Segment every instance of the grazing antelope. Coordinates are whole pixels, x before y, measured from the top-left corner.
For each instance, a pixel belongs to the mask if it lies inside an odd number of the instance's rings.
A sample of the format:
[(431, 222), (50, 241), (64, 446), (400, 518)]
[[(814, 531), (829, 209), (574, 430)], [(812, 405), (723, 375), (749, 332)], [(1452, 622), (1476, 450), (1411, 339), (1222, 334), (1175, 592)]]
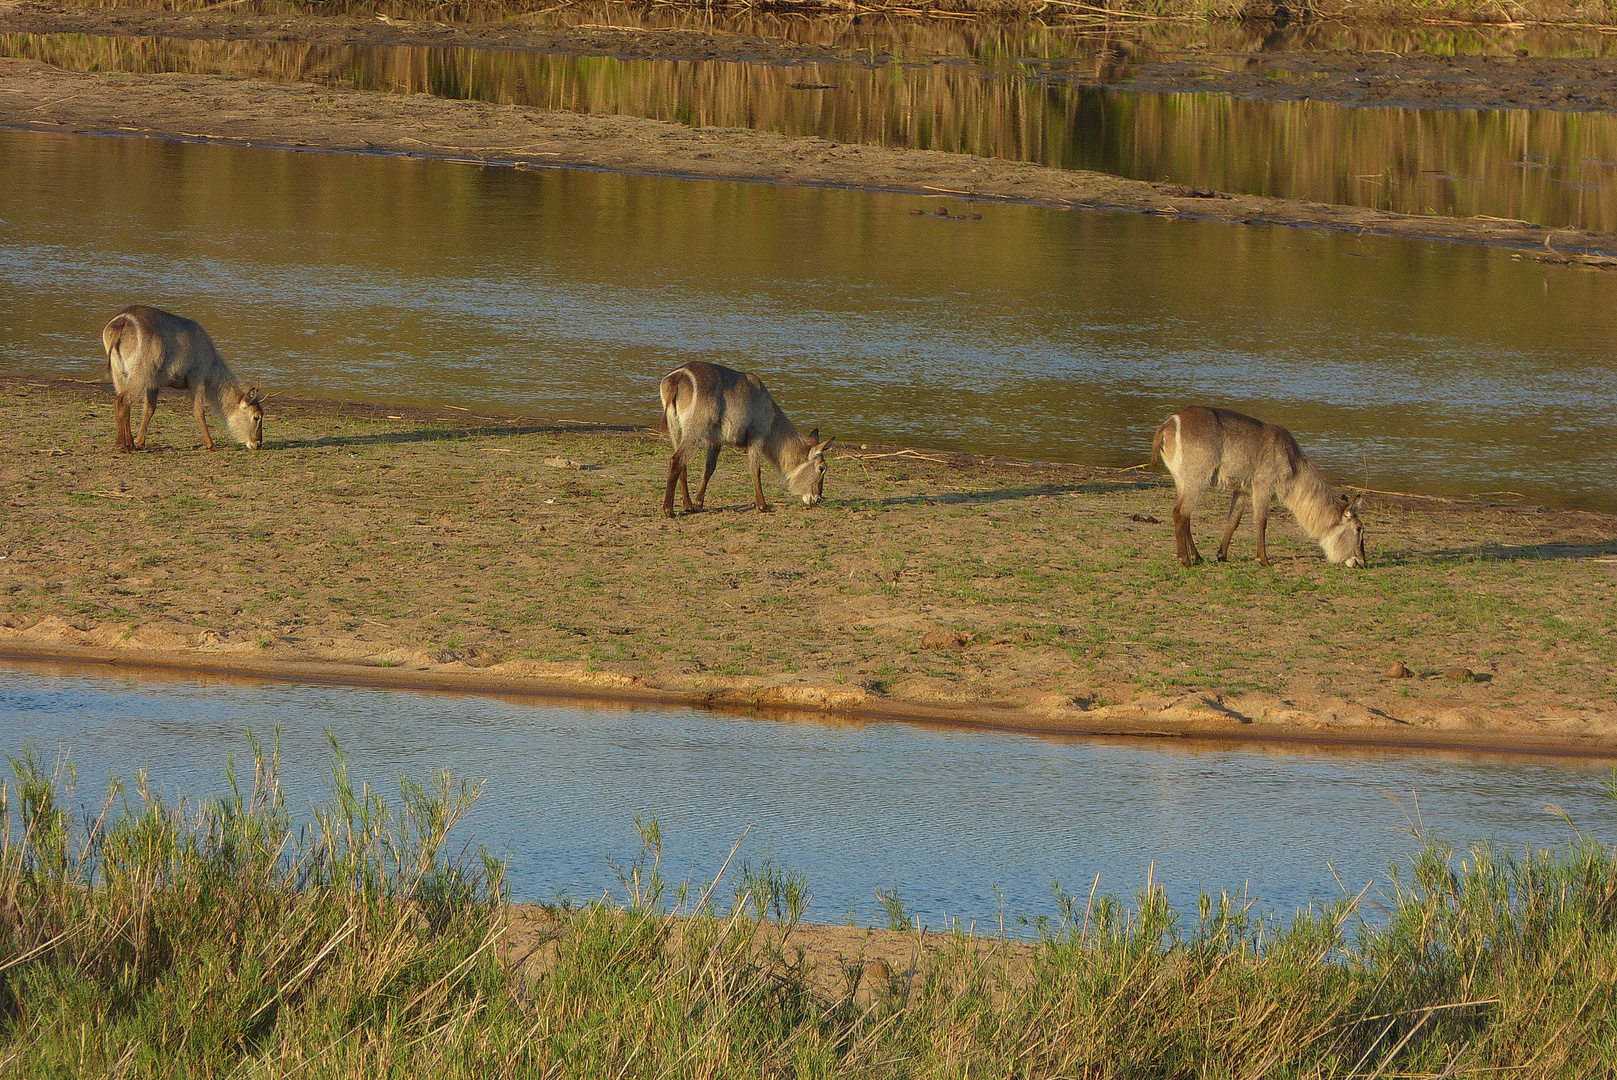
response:
[[(684, 509), (688, 513), (700, 511), (722, 446), (747, 449), (754, 483), (756, 508), (763, 513), (773, 509), (765, 500), (761, 484), (761, 465), (766, 458), (782, 475), (789, 491), (811, 507), (822, 499), (826, 450), (834, 439), (820, 441), (817, 427), (805, 438), (786, 417), (757, 376), (706, 362), (693, 361), (667, 374), (660, 383), (660, 394), (673, 449), (662, 510), (672, 518), (676, 483), (682, 488)], [(688, 463), (698, 447), (706, 447), (704, 472), (694, 505), (688, 487)]]
[(1201, 561), (1191, 533), (1190, 515), (1207, 489), (1213, 486), (1233, 492), (1229, 513), (1217, 560), (1227, 560), (1231, 540), (1243, 514), (1243, 497), (1249, 498), (1255, 514), (1259, 563), (1267, 567), (1266, 530), (1268, 511), (1276, 496), (1291, 510), (1304, 530), (1320, 543), (1329, 562), (1354, 567), (1366, 566), (1362, 524), (1359, 515), (1362, 499), (1334, 488), (1308, 459), (1290, 432), (1280, 426), (1224, 409), (1189, 407), (1174, 414), (1158, 428), (1153, 439), (1151, 466), (1160, 455), (1176, 483), (1177, 495), (1173, 512), (1178, 558), (1185, 567)]
[[(102, 337), (116, 394), (115, 429), (118, 450), (143, 449), (161, 388), (194, 389), (194, 411), (207, 450), (216, 449), (205, 419), (208, 404), (222, 415), (231, 434), (253, 451), (262, 445), (262, 407), (258, 387), (245, 388), (221, 358), (207, 332), (194, 321), (146, 305), (133, 305), (120, 312), (104, 328)], [(133, 402), (143, 400), (144, 412), (138, 435), (131, 436), (130, 412)]]

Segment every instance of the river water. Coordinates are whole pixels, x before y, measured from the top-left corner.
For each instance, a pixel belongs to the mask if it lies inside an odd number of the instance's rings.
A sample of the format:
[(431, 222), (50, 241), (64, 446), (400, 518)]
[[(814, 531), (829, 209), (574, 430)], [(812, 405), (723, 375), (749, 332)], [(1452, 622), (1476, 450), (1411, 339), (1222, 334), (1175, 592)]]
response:
[(1405, 213), (1517, 218), (1548, 226), (1617, 231), (1617, 115), (1547, 110), (1407, 109), (1248, 99), (1205, 93), (1144, 93), (1126, 89), (1132, 62), (1152, 53), (1136, 43), (1126, 62), (1114, 61), (1120, 43), (1104, 36), (994, 42), (998, 53), (977, 42), (973, 55), (934, 63), (676, 61), (454, 48), (316, 45), (292, 42), (0, 34), (0, 55), (30, 58), (73, 70), (228, 75), (497, 102), (551, 110), (644, 117), (702, 127), (744, 127), (855, 143), (965, 153), (1245, 193), (1379, 208)]
[(447, 162), (0, 132), (0, 370), (95, 378), (106, 370), (99, 329), (126, 303), (148, 301), (202, 320), (239, 373), (292, 395), (485, 408), (537, 417), (658, 423), (657, 380), (672, 367), (698, 357), (759, 371), (793, 419), (850, 441), (892, 441), (1034, 459), (1124, 465), (1145, 461), (1153, 427), (1184, 403), (1224, 404), (1283, 422), (1340, 482), (1441, 494), (1515, 493), (1551, 505), (1617, 510), (1608, 477), (1617, 474), (1617, 275), (1535, 265), (1469, 246), (1002, 204), (948, 204), (981, 220), (913, 213), (939, 201), (855, 191), (663, 179), (573, 170), (487, 169)]
[(665, 837), (664, 868), (673, 879), (709, 880), (745, 832), (733, 869), (766, 856), (807, 875), (814, 896), (809, 921), (886, 925), (874, 889), (896, 887), (907, 908), (934, 928), (953, 918), (987, 927), (1054, 912), (1053, 882), (1086, 893), (1100, 874), (1100, 892), (1130, 897), (1152, 875), (1181, 910), (1194, 911), (1198, 890), (1229, 890), (1280, 914), (1387, 878), (1388, 865), (1414, 850), (1409, 830), (1417, 821), (1459, 846), (1487, 837), (1513, 849), (1564, 842), (1571, 833), (1545, 804), (1556, 803), (1587, 833), (1617, 839), (1617, 805), (1602, 790), (1600, 769), (1574, 762), (1383, 751), (1324, 751), (1047, 737), (894, 723), (779, 722), (685, 710), (549, 704), (468, 696), (218, 680), (173, 680), (0, 669), (0, 747), (14, 754), (29, 743), (49, 762), (66, 752), (77, 766), (80, 800), (97, 805), (109, 777), (144, 768), (166, 796), (221, 792), (227, 755), (251, 771), (246, 729), (269, 741), (280, 727), (290, 808), (298, 812), (329, 793), (327, 728), (339, 738), (353, 774), (395, 795), (399, 775), (422, 779), (438, 769), (487, 782), (466, 834), (508, 859), (516, 899), (594, 898), (617, 883), (607, 858), (628, 861), (640, 851), (632, 815), (657, 815)]

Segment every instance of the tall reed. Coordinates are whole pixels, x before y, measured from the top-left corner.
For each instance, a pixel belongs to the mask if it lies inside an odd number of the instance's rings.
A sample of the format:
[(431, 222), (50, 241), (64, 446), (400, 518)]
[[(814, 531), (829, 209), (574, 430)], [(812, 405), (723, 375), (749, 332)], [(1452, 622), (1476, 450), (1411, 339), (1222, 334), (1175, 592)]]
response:
[(1459, 854), (1433, 836), (1373, 895), (1316, 906), (1283, 921), (1226, 896), (1203, 897), (1194, 914), (1176, 912), (1153, 881), (1132, 900), (1058, 893), (1059, 917), (1036, 922), (1033, 943), (882, 930), (914, 948), (915, 964), (819, 972), (794, 937), (810, 899), (806, 880), (772, 863), (742, 863), (726, 896), (714, 882), (669, 884), (662, 875), (660, 826), (641, 820), (642, 853), (619, 870), (621, 892), (588, 905), (544, 908), (539, 946), (524, 962), (505, 947), (508, 908), (501, 865), (484, 855), (452, 854), (447, 840), (480, 792), (443, 774), (424, 785), (404, 781), (395, 800), (353, 782), (334, 744), (331, 799), (298, 821), (287, 811), (277, 752), (253, 745), (253, 781), (244, 791), (229, 768), (226, 797), (167, 804), (138, 773), (130, 793), (115, 783), (97, 809), (76, 815), (74, 771), (23, 752), (0, 796), (0, 1074), (34, 1076), (1016, 1076), (1323, 1076), (1617, 1076), (1617, 851), (1576, 829), (1566, 844), (1515, 854), (1484, 845)]

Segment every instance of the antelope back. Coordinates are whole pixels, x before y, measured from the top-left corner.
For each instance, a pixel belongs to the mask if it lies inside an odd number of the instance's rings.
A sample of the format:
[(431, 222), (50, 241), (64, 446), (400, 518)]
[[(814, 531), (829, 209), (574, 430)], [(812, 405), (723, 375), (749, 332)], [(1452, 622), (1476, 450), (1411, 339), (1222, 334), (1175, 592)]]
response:
[(103, 341), (109, 353), (109, 362), (137, 385), (182, 388), (202, 386), (215, 387), (235, 380), (205, 330), (195, 321), (146, 305), (133, 305), (118, 313), (103, 331)]
[(746, 447), (767, 442), (770, 434), (785, 418), (758, 376), (703, 361), (693, 361), (669, 373), (662, 381), (660, 390), (672, 442), (679, 448), (692, 440), (736, 447)]

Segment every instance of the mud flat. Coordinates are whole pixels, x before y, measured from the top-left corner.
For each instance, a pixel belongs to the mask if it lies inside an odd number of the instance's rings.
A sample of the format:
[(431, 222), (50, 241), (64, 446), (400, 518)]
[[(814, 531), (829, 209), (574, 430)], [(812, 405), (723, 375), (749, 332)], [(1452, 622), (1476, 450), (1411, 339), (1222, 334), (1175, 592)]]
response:
[(1257, 567), (1249, 531), (1238, 538), (1232, 561), (1183, 571), (1174, 561), (1166, 480), (1143, 472), (1013, 462), (894, 448), (846, 448), (833, 464), (824, 505), (810, 511), (779, 498), (776, 514), (755, 514), (740, 458), (723, 458), (707, 513), (668, 521), (659, 512), (666, 453), (656, 431), (369, 405), (275, 401), (262, 452), (202, 453), (184, 404), (164, 399), (147, 453), (111, 454), (111, 396), (98, 386), (9, 378), (0, 383), (0, 474), (9, 498), (0, 546), (0, 655), (154, 665), (348, 683), (593, 696), (972, 723), (1041, 731), (1343, 741), (1617, 755), (1617, 657), (1610, 626), (1617, 583), (1617, 519), (1592, 513), (1372, 495), (1367, 504), (1370, 570), (1330, 568), (1283, 514), (1270, 529), (1275, 568)]

